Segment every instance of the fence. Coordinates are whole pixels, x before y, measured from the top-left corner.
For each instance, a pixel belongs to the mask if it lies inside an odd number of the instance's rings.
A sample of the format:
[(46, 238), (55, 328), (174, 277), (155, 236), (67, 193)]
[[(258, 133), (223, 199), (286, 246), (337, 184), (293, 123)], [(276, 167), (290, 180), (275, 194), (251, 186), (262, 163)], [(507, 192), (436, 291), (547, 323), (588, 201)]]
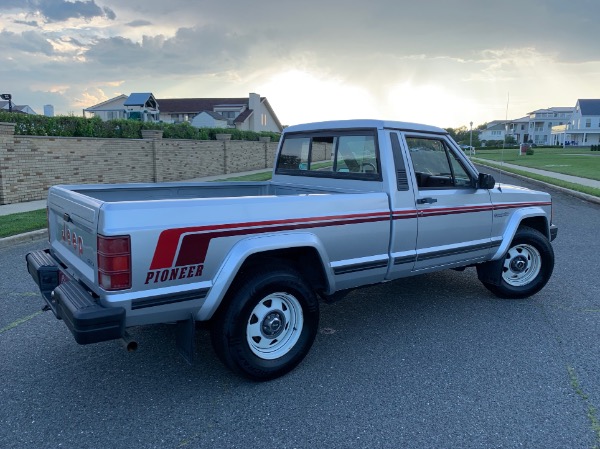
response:
[(0, 123), (0, 204), (7, 204), (44, 199), (50, 185), (61, 184), (147, 182), (179, 181), (194, 178), (261, 169), (271, 168), (274, 160), (277, 143), (253, 141), (210, 141), (162, 139), (162, 131), (145, 131), (142, 139), (113, 139), (23, 136), (14, 134), (14, 123)]

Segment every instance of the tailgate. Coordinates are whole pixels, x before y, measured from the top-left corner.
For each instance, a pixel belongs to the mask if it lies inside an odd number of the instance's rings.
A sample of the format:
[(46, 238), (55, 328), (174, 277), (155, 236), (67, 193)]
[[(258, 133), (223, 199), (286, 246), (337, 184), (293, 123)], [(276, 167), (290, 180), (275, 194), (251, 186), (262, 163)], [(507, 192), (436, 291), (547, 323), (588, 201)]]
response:
[(102, 202), (93, 198), (72, 191), (60, 186), (50, 188), (48, 199), (48, 214), (50, 245), (53, 252), (66, 266), (70, 273), (90, 286), (96, 283), (97, 247), (97, 230), (99, 210)]

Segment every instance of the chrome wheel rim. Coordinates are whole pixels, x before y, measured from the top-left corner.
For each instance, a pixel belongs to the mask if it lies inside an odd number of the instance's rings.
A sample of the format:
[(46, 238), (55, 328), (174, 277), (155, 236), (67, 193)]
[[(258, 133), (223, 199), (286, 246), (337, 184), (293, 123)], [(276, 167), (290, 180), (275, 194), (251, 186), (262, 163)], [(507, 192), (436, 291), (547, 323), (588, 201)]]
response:
[(537, 277), (541, 269), (541, 256), (538, 250), (533, 246), (525, 244), (520, 244), (510, 248), (506, 256), (503, 266), (502, 278), (508, 284), (515, 287), (523, 286), (528, 284)]
[(292, 349), (297, 342), (302, 331), (304, 319), (300, 303), (294, 296), (288, 293), (277, 292), (269, 295), (261, 300), (253, 309), (247, 322), (246, 335), (249, 348), (256, 356), (266, 360), (276, 359), (284, 355)]

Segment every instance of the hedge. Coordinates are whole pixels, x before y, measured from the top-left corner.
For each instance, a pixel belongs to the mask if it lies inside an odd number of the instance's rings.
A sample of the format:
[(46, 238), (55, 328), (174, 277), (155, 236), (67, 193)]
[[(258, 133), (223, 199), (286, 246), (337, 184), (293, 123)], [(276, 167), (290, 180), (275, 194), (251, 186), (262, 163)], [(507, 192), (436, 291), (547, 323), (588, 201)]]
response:
[(231, 140), (242, 140), (257, 141), (261, 137), (271, 137), (271, 141), (279, 141), (280, 134), (271, 132), (257, 132), (226, 128), (196, 128), (186, 122), (174, 124), (160, 123), (144, 123), (140, 121), (123, 119), (117, 120), (102, 121), (99, 117), (89, 118), (70, 116), (47, 117), (42, 115), (35, 115), (16, 113), (0, 112), (0, 122), (15, 123), (15, 135), (43, 136), (116, 138), (141, 138), (141, 129), (163, 130), (163, 138), (172, 139), (215, 140), (215, 135), (224, 133), (231, 134)]

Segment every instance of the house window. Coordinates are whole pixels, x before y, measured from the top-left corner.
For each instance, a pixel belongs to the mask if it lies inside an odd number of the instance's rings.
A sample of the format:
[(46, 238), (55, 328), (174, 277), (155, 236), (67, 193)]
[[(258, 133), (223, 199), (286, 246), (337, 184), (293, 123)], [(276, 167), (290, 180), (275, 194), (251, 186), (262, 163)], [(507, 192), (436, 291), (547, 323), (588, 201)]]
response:
[(591, 128), (591, 119), (586, 119), (586, 122), (585, 127), (587, 128)]
[(265, 114), (261, 114), (261, 125), (263, 126), (267, 126), (267, 115)]

